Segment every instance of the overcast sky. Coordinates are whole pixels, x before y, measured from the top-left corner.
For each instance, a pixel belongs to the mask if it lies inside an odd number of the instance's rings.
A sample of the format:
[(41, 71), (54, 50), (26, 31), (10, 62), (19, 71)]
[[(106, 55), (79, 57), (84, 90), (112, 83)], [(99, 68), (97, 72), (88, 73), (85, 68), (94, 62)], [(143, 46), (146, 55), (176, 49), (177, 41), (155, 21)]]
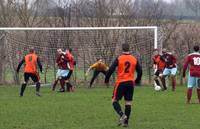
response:
[(167, 2), (173, 1), (171, 0), (163, 0)]

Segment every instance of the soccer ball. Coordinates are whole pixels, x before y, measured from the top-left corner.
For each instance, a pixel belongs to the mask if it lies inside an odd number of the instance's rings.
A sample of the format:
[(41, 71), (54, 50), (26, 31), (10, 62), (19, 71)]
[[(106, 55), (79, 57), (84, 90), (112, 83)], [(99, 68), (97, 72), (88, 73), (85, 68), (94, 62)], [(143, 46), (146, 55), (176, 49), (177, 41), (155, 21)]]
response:
[(160, 86), (156, 86), (154, 87), (155, 91), (160, 91), (161, 89), (161, 87)]

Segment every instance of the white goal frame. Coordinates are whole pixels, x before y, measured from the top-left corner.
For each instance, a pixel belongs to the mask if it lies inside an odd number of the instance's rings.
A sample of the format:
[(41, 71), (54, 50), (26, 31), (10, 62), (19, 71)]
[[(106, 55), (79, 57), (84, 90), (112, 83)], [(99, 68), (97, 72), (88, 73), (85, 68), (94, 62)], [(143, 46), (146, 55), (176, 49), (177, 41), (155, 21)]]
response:
[(121, 30), (119, 29), (124, 30), (143, 30), (147, 29), (155, 31), (154, 32), (154, 49), (157, 49), (158, 47), (158, 27), (156, 26), (131, 26), (129, 27), (38, 27), (40, 28), (36, 27), (0, 27), (0, 30), (9, 31), (15, 31), (19, 30), (23, 31), (28, 30)]

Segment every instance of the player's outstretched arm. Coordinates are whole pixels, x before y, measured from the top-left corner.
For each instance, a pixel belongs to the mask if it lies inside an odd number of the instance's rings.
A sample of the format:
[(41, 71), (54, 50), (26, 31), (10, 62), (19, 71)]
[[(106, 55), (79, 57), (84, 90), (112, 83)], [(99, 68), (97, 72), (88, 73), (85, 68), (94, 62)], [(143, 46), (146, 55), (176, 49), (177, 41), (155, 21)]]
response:
[(19, 62), (16, 72), (18, 73), (21, 67), (25, 61), (25, 58), (24, 58)]
[(85, 74), (85, 76), (89, 76), (88, 75), (91, 69), (91, 67), (89, 67)]
[(142, 68), (140, 64), (139, 63), (138, 61), (136, 67), (137, 77), (135, 81), (136, 84), (140, 84), (141, 83), (142, 73)]
[(86, 72), (85, 76), (86, 75), (87, 77), (90, 71), (98, 66), (98, 62), (96, 63), (91, 65)]
[(115, 60), (110, 67), (106, 75), (105, 79), (105, 83), (109, 83), (109, 81), (110, 77), (115, 70), (118, 65), (118, 59), (115, 59)]

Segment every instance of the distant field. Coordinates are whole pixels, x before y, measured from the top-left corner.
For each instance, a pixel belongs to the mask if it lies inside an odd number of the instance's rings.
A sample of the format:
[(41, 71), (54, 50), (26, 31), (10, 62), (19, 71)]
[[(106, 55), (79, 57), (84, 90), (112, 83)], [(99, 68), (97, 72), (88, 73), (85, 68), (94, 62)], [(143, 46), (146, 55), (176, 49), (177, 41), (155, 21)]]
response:
[[(113, 109), (111, 104), (112, 88), (107, 88), (101, 87), (89, 89), (85, 88), (78, 88), (75, 93), (61, 93), (53, 92), (47, 87), (41, 89), (42, 97), (35, 96), (35, 87), (28, 87), (25, 93), (25, 97), (18, 97), (19, 87), (14, 86), (10, 87), (2, 86), (0, 89), (0, 129), (120, 129), (123, 127), (116, 127), (117, 118), (118, 118)], [(178, 87), (177, 92), (171, 92), (171, 90), (164, 92), (156, 92), (150, 87), (138, 87), (135, 89), (133, 109), (131, 117), (129, 129), (200, 129), (200, 106), (197, 102), (195, 91), (193, 95), (193, 104), (189, 105), (185, 104), (185, 87)]]
[[(79, 84), (85, 82), (89, 82), (91, 79), (93, 75), (93, 71), (90, 71), (89, 75), (86, 78), (85, 75), (84, 70), (79, 68), (75, 68), (77, 69), (74, 69), (73, 74), (71, 78), (71, 80), (75, 81)], [(55, 78), (54, 74), (56, 74), (57, 70), (56, 68), (55, 70), (55, 72), (53, 68), (49, 68), (46, 74), (46, 83), (48, 83), (48, 84), (53, 82)], [(13, 71), (9, 70), (11, 69), (6, 69), (5, 76), (6, 83), (7, 82), (9, 83), (13, 82)], [(147, 75), (147, 71), (143, 70), (143, 75), (142, 79), (145, 84), (149, 82), (149, 76)], [(42, 75), (38, 70), (40, 77), (40, 81), (43, 83), (45, 83), (45, 70), (44, 70)], [(98, 81), (99, 83), (104, 82), (104, 79), (105, 77), (101, 72), (98, 77)], [(19, 73), (19, 77), (21, 81), (21, 84), (24, 80), (23, 74), (23, 69), (22, 67)], [(150, 80), (152, 80), (151, 78)]]

